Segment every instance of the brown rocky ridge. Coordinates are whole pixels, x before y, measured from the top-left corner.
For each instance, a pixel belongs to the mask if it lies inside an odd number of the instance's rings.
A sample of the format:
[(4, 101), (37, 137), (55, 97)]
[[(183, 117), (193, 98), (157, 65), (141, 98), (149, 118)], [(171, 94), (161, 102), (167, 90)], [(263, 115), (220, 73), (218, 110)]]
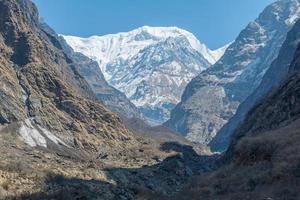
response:
[(175, 138), (173, 142), (143, 133), (136, 134), (137, 129), (131, 131), (126, 128), (120, 117), (110, 111), (99, 101), (88, 83), (78, 71), (79, 67), (77, 63), (67, 55), (57, 38), (45, 30), (40, 22), (37, 9), (30, 0), (0, 0), (0, 199), (137, 199), (140, 194), (145, 193), (160, 192), (168, 196), (176, 194), (192, 176), (206, 171), (210, 166), (199, 163), (211, 163), (212, 158), (198, 154), (209, 153), (204, 148), (193, 149), (192, 144)]

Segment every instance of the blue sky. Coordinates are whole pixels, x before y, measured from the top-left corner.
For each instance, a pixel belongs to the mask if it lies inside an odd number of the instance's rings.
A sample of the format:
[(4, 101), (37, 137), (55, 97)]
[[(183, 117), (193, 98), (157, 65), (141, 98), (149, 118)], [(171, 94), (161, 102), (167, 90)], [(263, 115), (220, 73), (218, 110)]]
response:
[(187, 30), (195, 34), (198, 39), (212, 49), (217, 48), (235, 39), (241, 29), (245, 27), (250, 21), (255, 19), (265, 6), (275, 1), (273, 0), (33, 0), (39, 8), (40, 14), (49, 25), (60, 34), (73, 35), (85, 37), (93, 35), (100, 35), (128, 31), (144, 25), (157, 26), (177, 26)]

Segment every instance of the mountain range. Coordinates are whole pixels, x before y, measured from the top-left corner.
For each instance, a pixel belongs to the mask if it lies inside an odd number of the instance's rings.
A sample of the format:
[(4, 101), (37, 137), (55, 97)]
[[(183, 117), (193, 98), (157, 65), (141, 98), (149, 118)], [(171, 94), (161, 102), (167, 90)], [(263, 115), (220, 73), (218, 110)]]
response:
[[(187, 86), (179, 104), (174, 109), (166, 125), (182, 133), (176, 132), (163, 126), (152, 127), (144, 121), (144, 117), (154, 125), (168, 118), (166, 113), (150, 117), (140, 105), (134, 105), (130, 96), (124, 94), (111, 84), (108, 77), (115, 77), (119, 74), (124, 75), (118, 64), (108, 63), (104, 69), (97, 59), (76, 51), (74, 47), (69, 46), (66, 37), (59, 35), (40, 19), (36, 5), (30, 0), (0, 0), (0, 199), (49, 199), (164, 200), (220, 199), (225, 200), (281, 199), (294, 200), (300, 199), (300, 42), (300, 0), (280, 0), (268, 6), (255, 21), (250, 23), (229, 46), (215, 52), (211, 51), (188, 33), (178, 28), (163, 28), (143, 27), (134, 31), (146, 30), (149, 34), (142, 33), (122, 47), (136, 51), (132, 58), (123, 60), (127, 64), (122, 66), (129, 70), (131, 61), (138, 75), (148, 77), (148, 70), (154, 67), (153, 74), (167, 64), (169, 71), (160, 72), (170, 79), (196, 69), (202, 71)], [(174, 76), (170, 63), (176, 62), (183, 64), (179, 67), (188, 71), (177, 71)], [(139, 50), (138, 46), (147, 41), (151, 42)], [(129, 37), (123, 38), (120, 33), (120, 38), (112, 41), (125, 41)], [(148, 91), (141, 87), (139, 91), (147, 96)], [(144, 79), (147, 84), (153, 83), (148, 79)], [(142, 62), (139, 69), (137, 61)], [(200, 64), (193, 67), (192, 63)]]
[(137, 106), (143, 114), (147, 121), (153, 124), (160, 124), (169, 119), (170, 111), (180, 100), (183, 90), (190, 80), (209, 67), (219, 59), (223, 54), (227, 46), (212, 52), (192, 34), (176, 27), (153, 27), (145, 26), (129, 32), (100, 36), (93, 36), (89, 38), (81, 38), (73, 36), (63, 36), (67, 43), (72, 47), (75, 52), (79, 52), (92, 59), (97, 61), (108, 83), (125, 94), (133, 104)]

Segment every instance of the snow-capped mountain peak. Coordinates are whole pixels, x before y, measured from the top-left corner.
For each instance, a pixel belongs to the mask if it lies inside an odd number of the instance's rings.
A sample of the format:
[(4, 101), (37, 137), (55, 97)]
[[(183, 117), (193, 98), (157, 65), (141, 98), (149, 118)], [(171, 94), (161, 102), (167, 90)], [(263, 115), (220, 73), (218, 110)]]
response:
[(102, 36), (92, 36), (88, 38), (83, 38), (72, 36), (63, 36), (70, 46), (77, 52), (82, 53), (91, 58), (95, 60), (99, 63), (104, 74), (107, 79), (111, 77), (106, 71), (105, 66), (113, 60), (118, 59), (126, 60), (131, 58), (135, 55), (142, 49), (148, 46), (161, 41), (165, 40), (170, 37), (174, 38), (177, 37), (185, 37), (189, 42), (192, 48), (199, 52), (210, 64), (214, 64), (224, 53), (224, 47), (222, 48), (215, 51), (210, 50), (206, 45), (201, 43), (193, 34), (185, 30), (181, 29), (177, 27), (156, 27), (144, 26), (128, 32), (123, 32), (115, 34), (110, 34)]
[(156, 27), (144, 26), (129, 32), (125, 32), (100, 36), (94, 36), (87, 38), (82, 38), (71, 36), (63, 36), (69, 45), (73, 48), (75, 52), (79, 52), (92, 59), (97, 61), (106, 79), (110, 84), (124, 93), (135, 105), (139, 107), (147, 118), (152, 122), (161, 123), (168, 119), (170, 110), (179, 102), (183, 91), (187, 83), (201, 72), (209, 67), (219, 59), (223, 54), (226, 47), (213, 52), (203, 44), (191, 33), (185, 30), (175, 27)]

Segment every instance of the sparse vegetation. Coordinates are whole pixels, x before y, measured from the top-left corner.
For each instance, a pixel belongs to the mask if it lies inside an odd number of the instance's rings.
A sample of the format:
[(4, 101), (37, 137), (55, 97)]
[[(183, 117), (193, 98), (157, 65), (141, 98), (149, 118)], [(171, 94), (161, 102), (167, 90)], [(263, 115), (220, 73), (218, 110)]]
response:
[[(205, 147), (191, 143), (163, 127), (151, 127), (135, 119), (124, 120), (108, 110), (96, 97), (92, 90), (76, 69), (76, 63), (66, 55), (55, 32), (46, 28), (41, 22), (36, 8), (30, 0), (0, 0), (0, 170), (0, 199), (56, 199), (60, 200), (89, 199), (147, 200), (168, 199), (189, 200), (193, 199), (210, 200), (300, 200), (300, 74), (293, 73), (281, 87), (273, 92), (250, 112), (235, 134), (229, 150), (223, 154), (213, 154)], [(215, 82), (218, 76), (224, 72), (203, 75), (204, 81), (198, 82), (199, 77), (193, 80), (202, 86), (206, 81), (210, 86), (217, 85), (211, 92), (207, 88), (201, 89), (201, 95), (208, 99), (202, 101), (195, 95), (188, 112), (200, 110), (203, 126), (195, 119), (186, 122), (194, 124), (193, 129), (202, 131), (204, 138), (197, 138), (197, 134), (191, 135), (197, 140), (202, 139), (206, 144), (234, 112), (239, 104), (234, 99), (239, 97), (225, 95), (227, 89), (222, 84), (229, 84), (228, 80), (240, 73), (229, 68), (225, 81)], [(261, 23), (249, 24), (249, 32), (265, 34), (261, 29), (269, 17), (262, 14)], [(300, 69), (300, 45), (290, 71)], [(282, 42), (266, 45), (267, 34), (256, 46), (278, 46)], [(249, 48), (249, 42), (241, 37), (242, 49)], [(191, 87), (192, 93), (199, 92), (196, 87)], [(222, 113), (216, 117), (212, 110)], [(276, 27), (269, 32), (274, 33), (278, 31)], [(273, 57), (274, 52), (264, 54)], [(248, 57), (243, 63), (245, 67), (248, 62)], [(42, 140), (42, 146), (35, 140)], [(286, 19), (281, 25), (287, 26)], [(198, 102), (203, 104), (200, 109)], [(224, 66), (218, 66), (217, 71)], [(241, 66), (235, 66), (239, 71)], [(251, 42), (257, 38), (250, 38)], [(180, 109), (179, 116), (183, 115)], [(207, 114), (212, 114), (210, 119)]]
[(226, 166), (223, 166), (218, 170), (196, 178), (187, 186), (185, 191), (177, 198), (178, 200), (201, 199), (227, 200), (236, 199), (247, 199), (251, 200), (256, 199), (279, 199), (296, 200), (300, 198), (300, 181), (299, 172), (300, 154), (300, 135), (298, 131), (300, 127), (299, 120), (287, 126), (279, 129), (258, 134), (240, 139), (235, 147), (232, 156), (232, 162)]

